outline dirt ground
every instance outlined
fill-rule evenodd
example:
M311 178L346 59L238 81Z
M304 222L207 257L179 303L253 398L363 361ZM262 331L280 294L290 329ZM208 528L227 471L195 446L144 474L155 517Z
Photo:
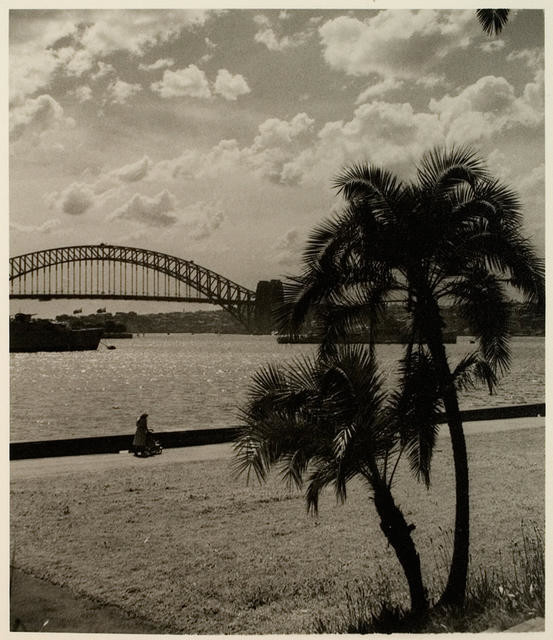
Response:
M93 608L116 607L116 614L140 621L149 628L180 633L299 633L312 631L317 614L328 614L356 582L389 579L394 599L406 598L399 565L383 539L367 489L359 482L353 483L345 505L338 504L330 491L323 497L318 518L306 515L302 494L283 485L276 475L262 486L232 476L228 444L215 449L173 450L143 461L125 454L11 463L11 543L15 566L29 575L64 587L73 597L85 596L95 603ZM522 539L521 525L544 527L544 420L536 421L509 421L507 430L479 433L467 428L471 486L471 553L473 565L507 569L512 546ZM431 587L445 576L454 510L453 476L449 440L440 438L433 463L433 483L429 492L402 469L394 490L407 519L417 524L414 536L421 555L425 577ZM92 617L85 625L65 631L99 631Z

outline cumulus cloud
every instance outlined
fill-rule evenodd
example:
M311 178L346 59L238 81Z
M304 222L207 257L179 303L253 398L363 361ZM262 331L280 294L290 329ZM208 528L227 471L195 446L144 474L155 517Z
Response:
M173 226L177 221L177 216L173 213L176 205L176 199L174 195L167 190L163 190L154 197L150 197L137 193L132 196L131 199L115 210L108 216L108 220L115 221L128 221L138 223L149 227L158 228L163 228Z
M291 35L279 35L268 17L262 14L258 14L254 17L254 21L259 28L254 37L255 41L266 46L271 51L283 51L287 49L301 45L308 39L313 31L312 27L305 31L299 31ZM287 20L291 15L284 11L279 14L279 22Z
M211 12L200 10L106 10L71 10L66 12L63 20L54 12L35 12L32 18L28 15L19 19L17 12L12 12L10 19L10 92L12 102L20 102L41 88L47 87L56 73L79 76L93 69L97 61L118 51L127 51L139 58L155 45L169 42L179 36L183 30L193 28L206 22ZM64 46L57 45L63 38Z
M225 69L219 69L214 85L214 92L223 96L226 100L235 101L238 96L249 93L251 90L243 76L239 74L233 75Z
M121 80L120 78L112 82L108 87L108 93L111 104L125 104L128 100L130 98L142 90L142 86L137 83L132 84Z
M153 164L149 157L145 155L145 156L136 162L124 166L112 172L112 174L124 182L136 182L144 179L147 175Z
M471 41L469 34L474 22L473 11L441 11L429 10L415 11L393 10L380 12L364 21L348 16L342 16L326 21L319 29L324 58L330 67L354 76L363 76L375 73L383 77L391 76L402 79L415 79L451 51L467 47Z
M328 184L329 178L346 164L365 160L390 167L404 177L411 178L413 167L425 151L436 145L490 141L498 132L511 127L536 127L543 123L543 74L537 71L535 78L519 92L503 77L486 76L455 93L445 95L440 99L430 99L428 110L416 111L410 103L396 103L377 100L360 104L350 119L327 122L316 130L314 120L305 113L300 113L289 120L270 118L259 125L257 134L250 145L241 146L237 140L225 140L207 151L188 149L176 158L157 163L151 170L150 179L202 178L247 169L259 177L268 179L278 184L293 185L304 182ZM378 89L396 86L390 81Z
M284 36L279 39L276 35L272 28L265 28L257 32L254 37L255 41L265 45L270 51L281 51L292 46L292 42L288 36Z
M168 68L174 66L175 62L173 58L163 58L157 60L153 63L147 65L147 64L139 63L139 70L149 71L163 69Z
M359 95L355 104L359 104L380 96L388 92L401 88L404 84L403 81L390 77L370 85Z
M307 148L283 168L283 173L296 176L298 182L304 179L313 180L327 180L343 165L361 160L367 160L374 163L395 167L398 172L408 173L414 160L426 149L443 141L443 133L436 117L426 113L417 113L409 103L390 103L376 101L360 105L355 111L351 120L346 122L342 121L328 122L318 132L315 144Z
M543 74L537 74L535 80L525 86L521 95L517 97L514 88L504 77L484 76L454 96L446 95L439 100L431 99L429 106L431 112L438 114L441 122L448 130L447 141L457 141L472 142L482 138L486 139L502 130L518 125L530 127L543 123Z
M64 111L60 104L49 95L45 94L34 98L28 98L25 103L12 109L10 116L10 136L14 140L22 136L25 131L30 131L34 134L39 135L48 130L72 127L76 124L73 119L64 115Z
M96 195L90 185L83 183L75 182L70 185L60 193L55 192L45 197L49 208L73 216L80 216L90 209L95 203L96 199Z
M261 177L267 178L277 183L289 182L294 180L291 174L283 177L282 172L284 166L295 158L313 136L314 120L304 113L299 113L288 121L272 117L258 126L258 133L250 146L241 147L235 139L223 140L208 151L200 151L196 149L188 149L175 159L158 162L152 169L149 177L153 180L213 177L222 172L227 173L235 171L241 167L245 167Z
M213 94L217 94L230 101L235 101L239 96L247 94L251 91L245 78L239 74L232 75L227 69L219 69L212 87L204 71L199 69L196 65L192 64L186 68L174 71L167 69L164 73L162 80L151 84L151 89L163 98L186 97L184 96L203 99L211 98Z
M192 64L186 68L175 71L165 69L162 80L151 84L152 90L158 93L164 98L182 97L187 96L197 98L209 98L211 95L209 84L204 71L199 69L196 65Z
M314 120L305 113L299 113L288 121L275 118L271 118L262 123L258 128L259 133L254 139L252 146L243 150L243 156L247 162L255 171L259 175L277 183L292 184L296 182L296 176L289 172L282 173L285 166L294 159L312 136Z

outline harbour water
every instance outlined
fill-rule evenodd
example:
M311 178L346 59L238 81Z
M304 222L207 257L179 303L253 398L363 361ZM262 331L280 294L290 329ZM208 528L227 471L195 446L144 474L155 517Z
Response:
M251 376L258 367L268 362L283 362L315 351L315 345L278 345L275 337L213 334L149 334L128 340L102 341L117 347L109 351L103 342L95 352L10 354L10 441L50 439L133 433L136 417L143 412L150 413L149 425L158 431L232 426L239 423L238 407L245 397ZM461 398L462 409L543 402L545 393L545 347L543 338L517 338L512 341L512 364L510 373L502 379L497 394L490 396L485 388L464 393ZM401 345L378 345L377 354L388 383L393 386L397 362L402 352ZM447 345L452 365L476 346L461 337L456 345Z

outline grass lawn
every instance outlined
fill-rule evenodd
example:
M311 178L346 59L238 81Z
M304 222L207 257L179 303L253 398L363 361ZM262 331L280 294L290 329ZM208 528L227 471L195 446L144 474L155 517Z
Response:
M151 622L154 627L176 633L298 633L314 631L316 619L336 611L345 592L360 583L371 583L385 577L390 581L393 600L406 602L404 579L393 552L387 548L365 485L353 483L345 505L337 504L330 490L323 497L318 518L306 515L303 497L298 491L290 491L274 476L265 486L232 477L228 459L169 464L162 456L143 461L141 467L15 480L11 487L11 541L15 566L35 576L66 586L74 594L83 594ZM499 569L508 566L513 543L521 541L521 522L544 529L544 428L471 435L467 438L471 479L471 552L473 565ZM408 520L416 524L414 535L421 556L425 578L430 588L445 577L454 511L454 485L449 439L440 439L433 465L433 483L430 491L413 481L406 469L401 469L394 492Z

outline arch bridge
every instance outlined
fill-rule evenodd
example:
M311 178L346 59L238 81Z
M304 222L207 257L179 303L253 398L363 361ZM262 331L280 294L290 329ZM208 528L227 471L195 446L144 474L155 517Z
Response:
M228 311L251 331L263 333L272 330L272 307L282 299L282 286L279 280L259 282L255 292L217 273L197 264L193 261L146 249L105 244L61 247L37 251L10 258L10 299L34 299L45 300L79 298L92 299L154 300L216 304Z

